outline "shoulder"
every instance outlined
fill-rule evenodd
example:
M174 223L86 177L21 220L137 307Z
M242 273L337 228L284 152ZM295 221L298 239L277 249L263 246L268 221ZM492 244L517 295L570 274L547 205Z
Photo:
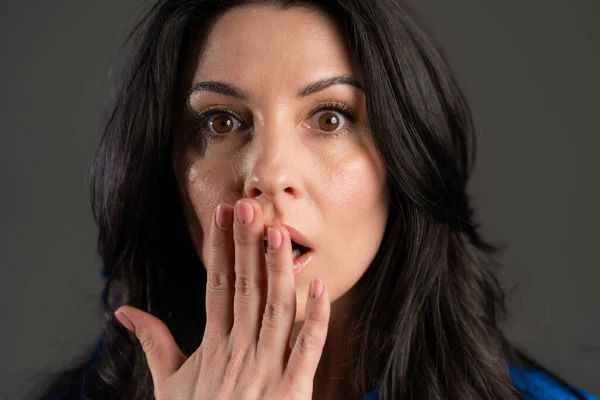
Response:
M574 400L578 398L563 385L544 372L533 369L522 368L512 365L510 367L510 373L514 386L523 393L525 400ZM596 397L579 389L573 388L577 391L587 400L600 400Z
M566 387L544 372L533 369L521 368L514 365L510 365L510 374L513 384L523 395L525 400L577 400L577 397ZM573 387L585 400L600 400L599 398L588 393L580 389ZM361 400L378 400L378 390L373 390L361 398Z

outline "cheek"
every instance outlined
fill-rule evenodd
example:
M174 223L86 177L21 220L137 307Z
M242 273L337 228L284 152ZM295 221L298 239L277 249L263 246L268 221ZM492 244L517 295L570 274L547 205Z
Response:
M212 227L214 211L218 205L223 202L227 202L228 198L233 196L227 196L232 192L231 185L232 179L223 168L214 168L199 161L191 163L185 174L183 183L184 187L185 207L186 217L191 235L197 251L203 262L206 263L206 256L208 255L209 245L207 238Z
M346 290L348 284L353 284L366 270L375 256L382 240L388 213L388 204L384 169L381 162L374 158L362 154L351 160L338 164L329 170L328 183L323 199L326 228L330 231L333 241L330 245L331 255L337 259L333 263L336 277L345 277L343 282L336 283L343 286L338 290Z
M387 200L385 190L385 176L377 162L370 157L358 156L353 159L340 162L328 169L327 183L327 189L324 193L323 200L323 206L333 221L337 221L336 226L351 227L356 228L358 223L366 227L370 225L378 226L387 215Z
M221 181L213 178L208 179L208 177L217 172L215 171L204 171L195 164L192 164L186 175L186 187L196 215L204 219L209 212L214 208L223 194L224 188L218 186L214 183Z

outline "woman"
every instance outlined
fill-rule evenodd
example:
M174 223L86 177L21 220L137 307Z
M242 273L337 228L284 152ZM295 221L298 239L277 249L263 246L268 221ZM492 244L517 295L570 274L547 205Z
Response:
M99 228L99 248L108 276L104 297L106 311L105 329L96 357L64 395L94 399L242 399L350 399L378 397L382 399L445 399L592 398L562 381L511 346L497 325L503 314L503 294L495 279L491 247L479 237L465 190L473 161L473 127L469 110L440 51L397 1L237 1L159 0L131 36L135 50L105 129L94 169L93 205Z

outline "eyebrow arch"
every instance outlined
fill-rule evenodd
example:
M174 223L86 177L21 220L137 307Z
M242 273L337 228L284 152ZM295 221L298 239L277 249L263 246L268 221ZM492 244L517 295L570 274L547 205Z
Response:
M355 87L361 90L363 90L362 86L356 79L349 75L341 75L323 79L310 84L298 92L297 97L306 97L310 95L314 94L327 88L334 85L343 84L350 85Z
M203 91L207 91L241 99L244 100L248 98L244 91L231 84L219 81L214 81L204 81L196 83L192 87L187 94L186 98L189 98L194 92Z
M241 99L246 101L247 97L244 91L231 84L219 81L211 81L196 82L186 95L188 99L194 92L207 91ZM363 90L362 86L356 79L349 75L341 75L323 79L310 84L298 92L297 96L302 98L316 93L334 85L345 84L353 86L361 90Z

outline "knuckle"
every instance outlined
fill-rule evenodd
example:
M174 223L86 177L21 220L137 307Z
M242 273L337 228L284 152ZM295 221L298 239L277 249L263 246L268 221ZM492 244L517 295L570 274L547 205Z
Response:
M293 309L293 305L288 302L283 301L279 301L272 299L267 299L264 314L264 322L269 323L278 322L284 319L292 313Z
M238 345L234 345L230 350L228 356L228 365L234 367L241 363L244 357L244 353L245 351L242 346Z
M142 332L139 337L139 341L142 348L142 349L147 356L151 356L155 355L158 351L158 347L155 342L151 335L145 332Z
M319 337L313 332L304 330L298 336L296 343L301 353L306 354L314 353L319 347L318 343L320 342Z
M213 268L207 269L207 286L210 291L217 292L222 292L226 291L229 287L229 274L221 270Z
M241 274L237 274L235 282L235 291L236 295L242 298L254 297L257 293L256 285L248 276Z
M242 366L245 362L249 355L248 353L247 346L240 343L233 343L229 348L227 356L227 364L224 373L224 379L237 379L240 373Z

